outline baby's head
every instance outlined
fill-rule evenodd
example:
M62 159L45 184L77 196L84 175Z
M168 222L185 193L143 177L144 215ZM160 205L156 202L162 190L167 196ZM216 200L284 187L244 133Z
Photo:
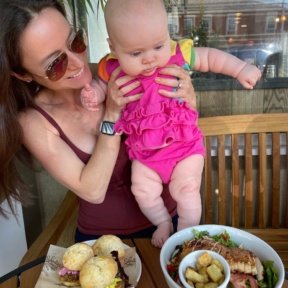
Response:
M105 9L105 19L109 37L108 40L111 51L118 59L123 71L127 74L133 76L140 75L149 76L153 74L157 68L165 66L168 62L171 56L170 39L168 28L168 22L165 7L162 0L108 0Z

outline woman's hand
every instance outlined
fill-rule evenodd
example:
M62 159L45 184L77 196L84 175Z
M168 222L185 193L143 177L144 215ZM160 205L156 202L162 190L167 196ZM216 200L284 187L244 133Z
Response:
M196 108L196 97L195 93L190 76L189 72L180 67L176 65L169 65L162 69L160 73L166 75L175 76L175 78L165 78L157 77L155 81L160 84L176 88L169 91L169 90L160 89L158 92L162 95L168 97L176 98L180 98L188 103L192 108Z
M103 117L108 116L109 120L114 122L118 120L120 116L122 110L126 104L134 101L140 99L142 93L129 96L124 96L140 85L140 81L133 81L127 85L126 84L134 79L134 77L128 76L124 76L117 79L117 77L121 70L120 66L114 70L112 74L108 83L107 92L106 107L105 116Z

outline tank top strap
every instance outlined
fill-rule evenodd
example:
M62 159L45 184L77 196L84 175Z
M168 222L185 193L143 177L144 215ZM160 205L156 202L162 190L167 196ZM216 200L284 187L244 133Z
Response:
M60 136L60 137L74 152L79 158L82 162L86 164L89 160L91 156L91 155L83 151L73 144L69 138L66 135L62 129L52 116L50 115L43 109L39 106L38 105L34 105L34 109L40 113L58 132Z

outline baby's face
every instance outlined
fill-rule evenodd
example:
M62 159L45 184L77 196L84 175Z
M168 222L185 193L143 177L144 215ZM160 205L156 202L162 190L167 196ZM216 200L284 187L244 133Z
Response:
M129 24L115 28L110 35L111 50L119 60L120 65L125 73L131 76L135 76L139 75L148 76L152 75L156 69L165 66L168 62L171 56L170 39L169 33L167 27L167 21L159 19L152 19L152 17L148 19L138 19L136 14L134 18Z

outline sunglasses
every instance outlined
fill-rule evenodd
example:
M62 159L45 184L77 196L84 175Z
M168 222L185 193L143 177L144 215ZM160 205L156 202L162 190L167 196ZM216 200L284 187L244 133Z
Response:
M63 52L53 60L48 66L45 72L48 79L52 81L56 81L63 77L67 69L68 63L68 57L67 53ZM74 37L70 44L70 45L68 49L73 52L78 54L82 53L86 50L87 46L87 40L85 30L81 29L76 32Z

